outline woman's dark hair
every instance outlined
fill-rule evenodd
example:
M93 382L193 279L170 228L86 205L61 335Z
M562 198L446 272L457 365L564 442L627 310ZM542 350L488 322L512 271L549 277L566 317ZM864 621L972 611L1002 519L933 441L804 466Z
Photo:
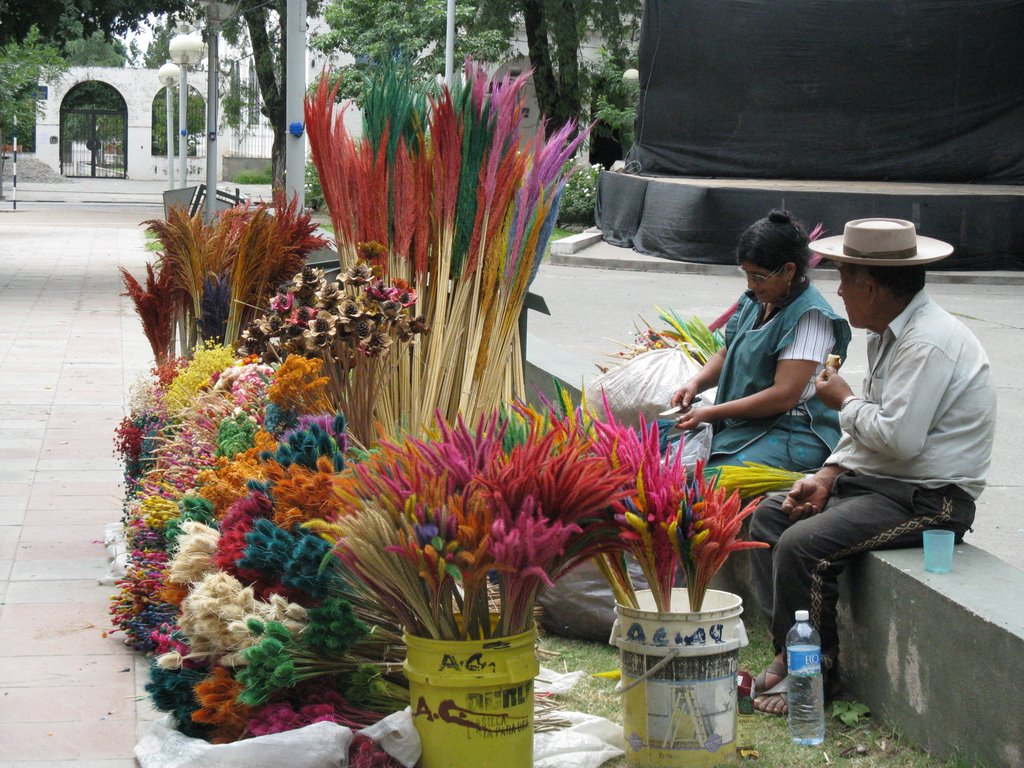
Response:
M789 261L797 266L794 277L797 281L804 276L808 267L809 252L808 247L809 238L802 225L793 219L788 211L772 210L767 216L755 222L746 229L739 238L736 251L737 264L750 263L770 271L778 270Z

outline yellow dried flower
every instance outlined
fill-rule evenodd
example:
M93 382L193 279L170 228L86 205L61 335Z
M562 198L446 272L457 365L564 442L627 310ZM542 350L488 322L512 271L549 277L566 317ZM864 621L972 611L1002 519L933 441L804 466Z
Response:
M212 375L223 371L234 363L236 356L232 347L208 343L204 345L197 345L193 353L193 358L188 364L175 378L164 397L164 402L170 413L177 413L192 404L197 393L210 385Z
M162 530L170 520L180 517L181 513L175 501L160 496L149 496L142 500L140 507L140 513L144 518L148 527L155 530Z

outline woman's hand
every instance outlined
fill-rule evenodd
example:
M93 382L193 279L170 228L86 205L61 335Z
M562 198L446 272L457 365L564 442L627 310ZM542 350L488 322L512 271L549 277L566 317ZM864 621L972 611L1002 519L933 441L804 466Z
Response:
M714 406L704 406L706 407L693 408L676 419L675 428L682 430L691 430L696 428L703 422L713 421L714 417L710 412Z
M671 406L679 406L684 414L689 411L700 390L694 376L674 393L670 402Z

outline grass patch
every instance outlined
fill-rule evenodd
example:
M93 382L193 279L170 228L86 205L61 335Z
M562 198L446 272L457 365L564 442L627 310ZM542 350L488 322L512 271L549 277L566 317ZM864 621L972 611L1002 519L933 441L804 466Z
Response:
M576 231L556 226L553 229L552 234L544 253L542 260L542 262L548 262L550 255L551 243L557 240L578 233Z
M251 169L244 169L235 174L232 184L271 184L273 179L272 170L271 166L267 165L262 169L255 170Z
M903 740L898 729L867 716L860 717L856 726L850 727L830 715L831 706L826 706L826 742L818 747L796 746L790 741L786 718L756 715L753 725L754 740L761 757L751 760L723 754L719 765L752 768L798 768L836 764L853 768L953 768L964 763L937 760ZM610 645L546 635L539 640L541 665L559 672L582 670L589 674L560 699L563 709L594 714L622 724L622 714L615 681L591 676L618 668L618 650ZM744 615L750 644L740 652L740 667L756 673L766 666L774 656L766 624L760 615ZM621 768L630 765L625 757L604 763L605 768Z
M162 246L158 239L157 233L151 229L146 229L144 234L146 239L145 250L153 252L162 250Z

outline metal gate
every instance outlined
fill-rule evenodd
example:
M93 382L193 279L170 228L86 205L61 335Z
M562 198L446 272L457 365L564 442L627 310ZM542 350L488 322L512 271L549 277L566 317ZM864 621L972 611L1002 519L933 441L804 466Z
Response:
M79 109L64 109L61 114L60 138L61 154L61 174L68 177L127 178L127 116L125 110Z

